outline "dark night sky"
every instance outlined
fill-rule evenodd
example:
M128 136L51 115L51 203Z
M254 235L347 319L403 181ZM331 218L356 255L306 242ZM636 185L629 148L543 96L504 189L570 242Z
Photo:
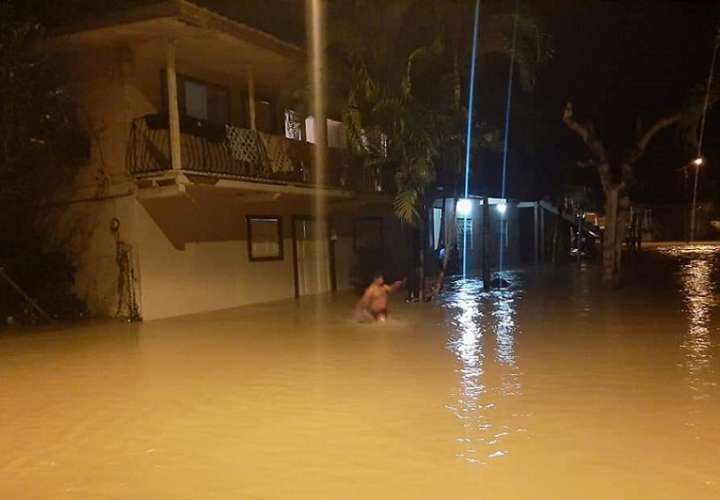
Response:
M572 168L575 161L590 157L581 142L560 124L561 108L567 99L572 99L578 118L593 120L608 143L620 145L632 137L637 118L648 121L678 109L694 87L704 82L708 72L716 27L720 17L720 3L688 1L601 1L543 0L528 4L554 37L555 57L541 75L534 99L552 132L553 144L547 144L538 160L548 169ZM684 199L683 176L677 172L692 153L682 148L672 130L658 135L639 165L636 198L649 201L680 201ZM720 149L720 113L711 112L706 133L706 151L712 170L703 184L703 193L707 198L718 192Z

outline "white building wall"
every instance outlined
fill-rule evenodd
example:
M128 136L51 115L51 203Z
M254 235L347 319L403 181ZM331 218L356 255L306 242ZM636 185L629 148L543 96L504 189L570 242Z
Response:
M292 215L308 213L313 201L309 195L296 204L284 201L258 206L243 205L225 192L213 191L201 198L183 197L182 202L140 201L137 197L137 187L127 171L125 160L132 119L162 110L161 72L165 47L154 42L132 48L99 50L65 55L75 69L76 91L92 135L93 144L91 161L80 172L74 185L68 188L53 211L56 240L68 249L76 267L75 288L77 295L86 302L93 316L114 316L117 312L120 269L117 262L116 237L132 249L132 264L137 282L136 291L142 317L146 320L234 307L255 303L291 298L295 295L291 231ZM251 262L247 256L246 219L247 214L278 215L283 218L284 258L278 261ZM338 290L350 288L354 257L352 246L352 217L337 216L337 238L335 242L335 276ZM112 219L118 219L120 227L117 235L110 230Z
M235 240L219 241L187 242L183 248L176 248L144 208L138 206L138 218L139 262L142 293L142 315L145 320L230 308L248 304L291 298L294 294L292 251L292 240L286 236L284 240L284 259L279 261L250 261L244 231ZM233 214L244 224L244 213ZM285 226L289 221L283 220Z

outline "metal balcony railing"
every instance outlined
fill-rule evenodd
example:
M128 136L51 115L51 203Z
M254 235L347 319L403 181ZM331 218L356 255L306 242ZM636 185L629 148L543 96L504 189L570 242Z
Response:
M181 171L185 173L252 181L314 186L313 144L228 125L218 125L200 120L181 118ZM136 177L150 177L172 170L167 114L154 114L135 119L132 123L126 159L129 172ZM365 193L382 192L382 184L378 169L365 166L359 158L354 157L344 150L327 148L328 163L324 186Z

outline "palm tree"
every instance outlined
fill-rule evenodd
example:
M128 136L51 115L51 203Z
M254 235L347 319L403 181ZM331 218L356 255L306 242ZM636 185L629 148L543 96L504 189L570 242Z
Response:
M395 183L394 211L401 221L417 229L419 236L424 237L428 198L436 177L436 164L442 160L449 162L459 171L463 166L461 159L465 144L467 76L466 62L470 57L472 27L468 23L475 3L470 0L355 0L330 3L332 24L328 28L330 71L328 75L329 107L341 113L347 128L350 147L365 157L368 163L393 172ZM528 89L533 86L538 69L551 55L548 38L531 18L514 14L485 12L477 55L481 58L494 53L514 56L523 86ZM500 135L496 133L475 134L474 148L490 146ZM517 30L516 44L512 47L513 29ZM372 140L383 136L387 141Z
M336 97L336 105L342 108L351 146L370 160L394 171L397 190L395 205L397 215L406 223L414 225L419 222L424 194L435 178L435 164L441 151L463 150L467 111L465 104L467 74L465 61L469 58L471 38L467 20L471 15L474 2L402 0L391 2L376 0L356 0L351 3L343 2L343 13L329 17L336 20L330 28L330 54L333 73L329 75L330 93ZM515 55L523 86L532 88L538 68L550 55L548 39L531 19L513 14L490 14L483 23L478 52L479 58L494 53L510 55L512 51L512 33L515 22L518 32ZM367 137L384 133L388 140L389 150L378 151ZM480 144L488 145L497 139L497 134L477 134Z

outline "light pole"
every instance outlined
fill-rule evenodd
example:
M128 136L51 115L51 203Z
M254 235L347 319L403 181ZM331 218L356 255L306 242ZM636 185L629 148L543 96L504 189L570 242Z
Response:
M718 51L720 48L720 26L715 39L706 88L703 111L699 128L698 147L698 154L696 159L691 162L695 165L695 172L693 194L691 212L690 235L690 242L694 242L696 221L696 208L699 172L700 167L703 163L702 152L704 134L708 108L710 103L710 94L712 86L714 73L714 68L716 63Z
M704 162L702 157L699 157L691 162L695 167L694 183L692 201L691 210L690 233L690 242L694 242L695 238L696 216L697 193L698 189L698 185L699 171L700 167Z

